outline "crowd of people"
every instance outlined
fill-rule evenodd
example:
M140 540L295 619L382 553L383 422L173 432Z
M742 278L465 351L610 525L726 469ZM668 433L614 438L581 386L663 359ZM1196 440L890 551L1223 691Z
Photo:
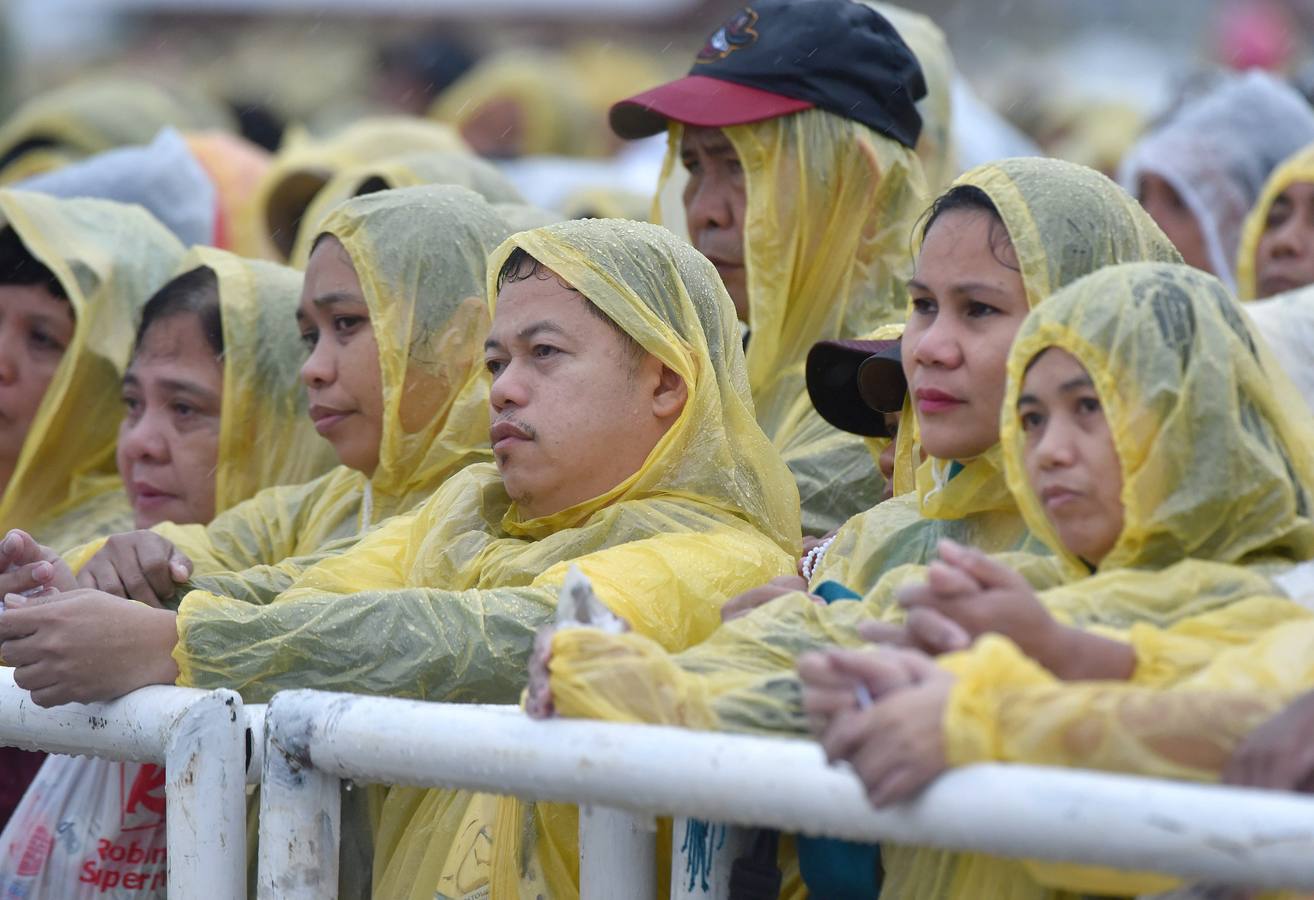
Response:
M250 703L296 687L449 702L522 704L526 713L815 738L880 807L907 802L946 769L989 760L1044 764L1290 791L1314 791L1314 107L1294 86L1268 71L1218 73L1147 127L1108 174L1069 159L1004 154L962 171L958 160L984 152L955 109L957 75L943 33L924 15L856 0L755 0L726 19L674 80L622 63L514 53L483 59L417 114L362 117L319 135L290 128L273 154L243 136L214 104L145 82L93 80L31 99L0 126L0 655L39 706L109 700L153 684L235 689ZM342 897L578 897L577 809L466 791L375 786L343 793ZM913 847L763 834L770 896L923 898L1260 895L1154 875ZM37 855L23 809L72 774L66 760L2 750L0 887L77 863L48 837ZM574 567L623 627L564 627L557 598ZM607 156L652 174L648 194L596 175ZM635 162L665 141L660 167ZM606 109L608 135L583 124Z

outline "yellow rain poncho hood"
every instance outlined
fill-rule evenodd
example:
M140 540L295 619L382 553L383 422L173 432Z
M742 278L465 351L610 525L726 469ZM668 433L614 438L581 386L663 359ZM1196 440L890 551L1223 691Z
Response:
M715 629L723 599L791 569L798 538L797 500L789 473L753 418L733 308L711 264L664 229L636 223L596 220L558 224L516 236L489 258L490 293L502 263L517 245L568 281L639 343L685 378L689 396L683 411L637 473L600 496L548 517L526 520L517 515L493 466L472 466L448 482L415 513L383 524L352 550L311 567L274 603L257 607L206 590L189 593L180 607L177 658L184 684L229 684L254 701L285 687L305 686L458 701L509 702L518 697L535 629L550 620L568 565L577 564L606 601L640 631L674 649L700 641ZM464 851L448 846L455 833L425 825L455 803L452 795L432 794L416 807L386 810L375 896L410 890L431 897L451 859L459 862ZM573 858L556 862L551 878L573 879ZM461 819L470 804L458 803L454 815ZM380 638L361 643L363 632Z
M231 117L201 96L180 94L176 87L167 88L149 81L119 78L82 81L38 96L13 113L0 128L0 184L8 184L112 148L150 143L160 130L170 125L180 130L226 128L232 125Z
M264 237L285 256L291 253L301 219L309 205L334 175L350 167L411 152L468 152L468 147L450 127L422 119L394 116L363 119L324 139L316 139L298 131L288 135L258 190L255 202Z
M1248 214L1242 227L1236 269L1236 282L1237 296L1244 301L1258 299L1257 265L1259 244L1266 229L1268 215L1273 203L1281 193L1294 184L1301 183L1314 183L1314 144L1303 148L1284 161L1269 177L1255 204Z
M294 315L301 290L301 273L276 264L245 259L222 250L199 247L189 252L178 269L181 274L203 266L215 273L218 283L225 352L215 508L219 514L270 486L302 483L327 471L336 460L330 445L316 433L306 411L306 395L299 372L305 353Z
M119 396L121 379L131 353L137 315L144 302L171 276L184 252L177 240L142 208L89 199L57 199L34 193L0 190L0 214L3 224L13 228L28 250L54 274L67 294L76 324L73 337L46 392L27 435L15 471L0 500L0 529L23 528L43 543L62 551L130 525L132 516L115 467L114 452L122 410Z
M1314 484L1314 427L1297 392L1220 281L1187 267L1145 263L1106 268L1065 288L1026 320L1011 350L1001 435L1008 481L1029 528L1058 554L1074 578L1087 574L1091 568L1063 548L1027 480L1023 460L1024 440L1015 411L1026 367L1044 348L1057 347L1074 355L1087 370L1101 399L1122 467L1124 528L1115 546L1098 565L1097 574L1119 569L1158 569L1184 558L1243 564L1266 560L1296 562L1314 555L1310 489Z
M604 119L590 107L588 94L576 71L559 55L517 48L484 59L452 85L434 103L428 112L431 117L461 130L491 102L514 101L519 117L519 127L514 156L599 156L606 150Z
M744 168L747 194L744 233L750 335L747 347L748 376L759 422L794 472L802 501L804 529L810 533L825 534L856 513L875 504L881 493L881 480L860 437L836 431L815 412L806 393L805 364L808 351L819 340L854 338L902 317L907 303L905 284L911 273L908 236L928 197L921 165L912 150L857 123L821 110L808 111L724 130ZM682 126L672 121L659 198L679 163Z
M996 207L1016 255L1028 303L1033 308L1063 286L1102 267L1129 261L1180 261L1175 249L1139 205L1112 181L1087 167L1055 160L1020 158L982 165L962 175L954 185L971 185L983 191ZM903 482L911 471L916 436L915 417L908 406L901 421L894 499L847 522L827 552L813 581L833 580L865 593L890 569L903 563L925 563L934 557L937 542L945 536L993 552L1021 549L1044 551L1028 534L1003 476L1003 461L998 445L976 459L959 461L928 459L916 468L914 484Z
M484 200L466 189L452 186L426 186L371 194L348 201L334 210L321 229L341 241L358 275L379 349L384 401L384 420L378 465L372 478L341 464L309 484L268 489L204 526L157 528L191 558L198 573L236 572L310 554L332 540L354 536L374 523L416 507L453 474L471 463L488 461L488 389L482 363L488 321L484 296L487 254L507 235L507 228ZM243 590L276 591L285 585L254 571L243 576Z
M401 155L353 167L336 174L316 196L307 208L300 224L291 259L293 266L304 268L314 241L321 230L320 225L333 208L350 198L375 191L433 184L452 184L470 189L490 203L522 203L523 199L518 190L490 163L466 152L436 151Z

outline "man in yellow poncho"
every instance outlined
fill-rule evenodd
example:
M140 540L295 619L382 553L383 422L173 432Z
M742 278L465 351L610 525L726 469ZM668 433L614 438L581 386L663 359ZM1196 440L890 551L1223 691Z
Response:
M798 541L797 496L787 470L754 420L733 308L710 263L661 227L594 219L557 225L517 235L493 254L489 266L495 320L486 345L496 465L472 465L450 480L417 512L388 521L350 552L318 564L269 605L255 605L202 589L186 594L176 614L135 604L132 620L93 641L95 609L113 599L92 591L73 591L39 607L6 612L5 657L24 660L23 646L51 649L28 657L15 676L44 703L113 695L152 681L233 686L254 702L286 687L314 687L457 701L510 702L517 698L534 632L549 619L568 565L577 564L599 591L635 628L675 650L699 641L717 625L720 599L792 569ZM396 846L381 853L403 860L397 891L429 896L446 871L449 848L429 847L429 821L423 806L413 829L405 812L394 818ZM574 881L573 858L544 873L554 885ZM76 668L85 673L63 683L48 676Z
M918 61L889 23L875 9L847 0L766 0L745 6L710 37L687 76L617 104L611 114L612 127L621 137L638 138L667 131L670 141L658 198L677 183L679 163L689 174L683 197L690 240L715 263L748 333L748 375L759 422L795 474L801 497L805 533L823 535L879 500L882 484L861 438L831 429L812 409L803 383L806 354L817 340L857 337L902 316L906 303L905 281L909 273L908 236L927 199L922 167L914 152L922 125L915 103L927 92Z

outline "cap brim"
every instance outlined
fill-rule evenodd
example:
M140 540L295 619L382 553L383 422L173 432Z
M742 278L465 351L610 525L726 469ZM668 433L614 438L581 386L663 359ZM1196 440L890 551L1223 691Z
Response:
M848 340L844 341L825 341L815 344L809 353L806 366L806 379L810 398L818 413L831 425L843 431L869 437L892 437L883 418L886 412L899 410L902 405L903 379L901 367L898 363L899 341ZM891 397L896 389L899 393L898 403L893 410L876 410L865 399L860 389L859 374L865 364L872 359L892 359L897 370L897 383L890 385Z
M669 121L703 127L721 127L752 123L813 108L814 104L718 78L699 75L689 75L616 103L610 108L609 119L612 130L620 137L631 140L647 137L665 130Z

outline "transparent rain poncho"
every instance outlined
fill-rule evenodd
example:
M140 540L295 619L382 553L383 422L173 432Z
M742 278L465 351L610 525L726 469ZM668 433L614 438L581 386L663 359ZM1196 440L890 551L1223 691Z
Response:
M1065 622L1127 634L1156 661L1141 683L1189 675L1217 651L1282 619L1291 608L1267 576L1314 553L1314 526L1308 516L1308 485L1314 484L1310 425L1268 352L1253 338L1239 307L1215 279L1187 267L1143 264L1104 269L1062 291L1031 313L1010 355L1000 454L1010 486L1029 528L1053 549L1071 581L1039 593L1050 612ZM869 603L786 609L770 631L746 616L721 628L709 642L673 657L629 635L618 638L583 629L560 633L553 644L552 689L559 713L734 730L802 732L806 728L791 667L800 650L795 634L808 632L836 644L856 646L852 621L881 611ZM1081 358L1100 392L1123 466L1126 523L1122 537L1095 574L1063 550L1022 473L1015 409L1021 376L1037 351L1059 345ZM1050 897L1020 863L937 850L884 846L885 894L894 897ZM973 710L998 709L989 691L991 675L980 661L953 701ZM1022 741L1014 731L981 733L978 714L975 737L954 737L952 716L945 722L950 741L974 747ZM1007 722L1027 736L1050 732L1017 710L1021 695L1009 693ZM950 661L956 668L976 659L975 650ZM1078 728L1083 710L1073 703L1070 722ZM1189 634L1162 636L1181 621ZM755 640L755 660L738 645ZM1174 661L1168 652L1185 647L1189 654ZM981 641L985 654L1001 639ZM758 659L775 660L774 675Z
M272 244L284 258L291 253L301 219L309 205L334 175L348 168L410 152L470 152L468 148L451 127L422 119L400 116L386 116L359 120L327 138L315 138L302 131L293 131L286 138L257 191L255 203L262 238Z
M41 194L0 190L0 223L13 228L28 250L55 275L68 297L76 324L73 336L33 420L11 480L0 498L0 532L22 527L40 542L61 551L131 526L132 514L116 469L114 454L122 411L119 387L132 350L136 322L141 306L174 272L185 250L167 230L140 207L90 199L56 199Z
M1139 659L1134 681L1150 686L1229 687L1226 670L1200 674L1224 650L1289 619L1308 617L1265 576L1314 555L1314 523L1310 517L1310 487L1314 485L1314 426L1290 383L1219 281L1182 266L1132 265L1104 269L1060 292L1026 321L1010 355L1005 411L1014 409L1028 363L1045 348L1060 347L1081 360L1099 393L1122 469L1125 525L1118 541L1094 572L1062 547L1022 469L1024 439L1015 415L1003 415L1002 437L1009 482L1031 529L1053 547L1075 580L1040 596L1052 612L1070 623L1129 631ZM1200 726L1204 704L1184 700L1175 712L1127 685L1093 683L1049 688L1003 639L995 638L947 661L965 675L953 691L944 722L949 759L956 764L986 758L1131 770L1179 777L1218 757L1206 747L1232 747L1268 705L1256 703L1234 720L1216 719L1194 740L1173 740ZM952 874L956 885L988 883L986 871L1018 871L1018 864L971 857ZM1294 666L1277 702L1310 685L1308 667ZM1041 866L1051 883L1063 867ZM908 878L928 863L929 851L913 851L923 856ZM1258 665L1275 672L1283 668L1262 657ZM1041 685L1036 692L1009 690L1009 686ZM1080 879L1070 889L1095 889ZM1141 714L1163 708L1165 716Z
M637 629L675 650L712 633L723 598L791 570L798 540L797 499L789 473L754 420L733 308L711 264L663 228L626 222L593 220L556 225L515 236L489 258L489 292L496 292L496 272L517 245L576 287L642 346L683 376L690 391L685 409L636 474L604 494L547 518L521 519L493 465L473 465L447 482L415 513L386 522L350 551L310 568L274 603L258 607L206 591L192 591L180 605L176 655L183 685L229 685L254 702L284 688L302 686L453 701L513 702L518 698L534 633L550 620L567 566L578 565L602 597ZM405 893L415 883L418 896L432 896L447 859L452 834L428 829L432 806L421 801L417 812L384 819L396 841L381 848L375 896Z
M8 184L106 150L122 146L149 144L161 129L170 126L180 130L205 129L226 129L232 126L231 116L205 98L144 80L114 77L89 79L35 97L9 116L0 127L0 184Z
M721 627L709 641L674 657L644 642L641 635L608 636L586 631L559 635L554 643L553 690L565 715L709 726L709 720L680 698L734 696L737 708L723 707L721 728L796 731L804 726L798 710L795 662L800 653L832 644L857 644L856 622L896 613L889 603L895 585L918 575L916 567L934 559L939 540L947 536L995 553L1018 550L1013 559L1039 584L1051 585L1063 577L1057 562L1036 555L1049 553L1048 547L1030 533L1005 480L1003 450L998 444L931 492L929 471L945 462L929 458L918 470L918 491L891 499L843 526L813 576L813 587L831 580L868 595L867 603L835 603L821 608L803 594L787 595ZM1108 178L1075 164L1039 159L1014 159L979 167L958 180L982 188L995 204L1013 241L1029 302L1036 308L1055 290L1104 265L1137 259L1179 259L1168 241L1140 207ZM695 720L673 720L664 698ZM912 441L911 428L900 427L900 445ZM769 689L761 695L743 686L761 684ZM902 425L915 421L906 409Z
M196 247L187 254L178 270L180 274L203 266L213 270L217 278L225 349L215 505L216 514L224 512L268 487L300 484L327 472L337 460L330 444L317 434L307 414L307 398L299 373L305 354L295 314L303 280L300 272L272 263L247 259L219 249Z
M992 552L1020 550L1046 552L1027 532L1003 477L1003 465L998 446L973 460L953 461L930 458L914 469L915 415L906 405L899 434L895 482L896 497L849 520L838 533L814 575L813 582L837 581L862 594L872 588L884 574L900 564L923 564L934 557L939 540L946 537ZM987 164L965 173L955 183L977 186L988 195L1000 214L1016 253L1029 306L1033 308L1057 289L1105 265L1140 260L1176 261L1180 258L1160 230L1130 197L1110 180L1088 168L1054 160L1023 158Z
M1230 77L1212 91L1189 102L1132 148L1120 166L1119 181L1134 195L1142 174L1157 174L1172 186L1200 226L1213 272L1230 287L1235 287L1234 270L1244 222L1273 170L1291 154L1314 141L1314 111L1298 92L1269 73L1254 71Z
M405 154L349 168L335 175L313 199L301 220L291 258L293 266L304 268L314 241L321 231L320 225L332 209L351 197L379 190L394 189L430 184L453 184L470 189L492 204L524 202L520 193L492 164L467 152L437 151Z
M340 464L309 483L270 487L215 518L209 525L162 525L155 528L192 560L195 574L222 580L222 589L262 603L288 584L290 576L276 567L281 562L314 554L333 541L355 537L375 523L417 507L451 476L472 463L488 461L488 387L482 364L487 315L484 296L487 255L509 231L483 199L461 187L427 186L375 193L348 201L332 211L322 228L342 243L358 274L378 345L384 397L384 421L378 466L372 478Z
M806 533L823 534L880 499L881 480L860 437L835 430L814 411L807 395L804 370L807 353L818 340L854 338L903 317L907 301L905 282L910 275L909 237L914 221L926 208L927 194L920 162L911 150L853 121L819 110L806 110L796 114L723 129L743 165L747 186L744 239L749 309L748 375L759 422L795 474L802 502L803 527ZM659 198L679 163L682 125L669 124L669 147L658 192Z
M1246 217L1242 228L1236 264L1236 293L1241 300L1255 300L1257 295L1257 278L1258 246L1266 228L1268 214L1273 203L1281 193L1293 184L1302 183L1314 183L1314 143L1302 148L1284 161L1270 175L1256 201Z

